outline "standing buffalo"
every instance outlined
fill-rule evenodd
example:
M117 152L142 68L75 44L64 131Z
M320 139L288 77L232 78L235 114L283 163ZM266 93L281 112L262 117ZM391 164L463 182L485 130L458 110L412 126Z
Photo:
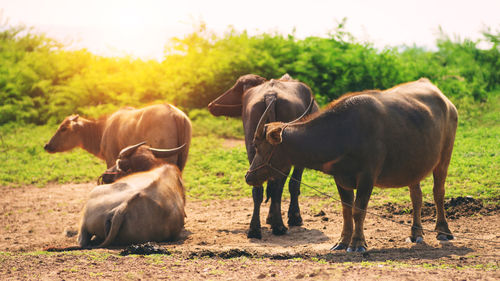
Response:
M173 149L154 149L141 143L124 149L119 154L117 163L112 169L114 177L108 179L109 184L96 186L91 192L89 199L84 209L78 241L81 247L89 247L97 244L99 248L113 245L122 245L152 241L158 242L176 239L184 226L185 191L180 171L176 165L163 162L156 158L169 157L183 150L183 146Z
M233 87L209 104L209 111L216 116L242 116L248 160L251 163L256 153L253 143L253 137L260 117L264 111L271 104L269 112L264 121L281 121L286 122L296 119L304 112L316 112L318 107L308 86L292 79L287 74L279 80L267 80L257 75L249 74L239 78ZM292 165L289 165L283 168L286 175L279 175L268 180L267 188L268 198L272 197L267 222L271 224L273 234L278 235L286 233L287 229L283 223L281 215L281 198L284 184ZM253 214L248 234L249 238L261 238L260 208L263 198L263 187L261 183L254 185L252 190L254 206ZM288 226L294 226L302 225L298 200L300 192L300 183L289 181L289 188L291 198L288 213ZM302 175L303 169L300 165L294 168L293 177L300 179Z
M186 163L191 137L191 123L184 113L172 105L168 104L158 104L139 109L127 108L119 110L108 117L95 120L90 120L74 115L66 117L52 138L45 146L45 150L51 153L67 151L76 147L80 147L100 158L105 160L108 168L114 165L120 150L128 146L143 141L154 147L162 148L175 147L186 144L182 152L164 160L175 165L182 171Z
M374 186L385 187L398 187L409 186L414 211L411 239L417 242L422 241L423 233L421 222L422 193L419 182L432 172L434 179L433 191L437 214L436 228L438 240L454 239L446 221L443 204L445 191L444 185L451 157L457 125L457 109L429 80L423 78L417 81L400 85L384 91L373 90L345 95L333 102L323 111L310 117L295 123L285 123L277 122L264 125L268 115L272 113L272 105L267 108L256 130L254 145L258 148L246 178L247 184L258 185L268 179L286 174L290 165L297 165L322 171L334 177L343 205L343 230L339 241L333 250L365 251L367 247L363 230L366 209ZM353 190L357 189L355 201Z

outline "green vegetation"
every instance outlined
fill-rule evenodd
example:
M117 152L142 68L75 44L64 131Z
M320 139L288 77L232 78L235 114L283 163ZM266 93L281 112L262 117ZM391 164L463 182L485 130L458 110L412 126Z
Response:
M183 176L191 199L232 198L251 196L251 189L243 180L248 166L244 145L231 146L226 144L228 138L235 142L243 139L243 128L239 118L212 117L205 108L209 102L229 88L241 74L254 73L268 78L279 77L286 73L310 86L322 106L346 92L375 88L383 89L424 76L430 78L453 101L459 110L460 118L454 152L447 182L447 196L470 196L498 202L500 190L500 32L484 31L483 41L452 40L442 32L437 41L437 50L433 51L411 46L378 50L368 43L360 43L344 30L344 21L325 38L313 37L298 40L294 35L266 34L250 36L245 32L230 30L222 36L213 35L202 25L194 32L182 38L174 38L166 45L164 61L144 61L127 57L117 58L99 57L84 50L68 51L61 44L30 29L0 25L0 142L0 185L13 187L26 184L33 184L42 187L50 182L66 183L93 182L106 168L102 161L80 149L67 153L48 154L42 149L64 116L74 113L94 117L111 112L122 106L142 106L150 103L171 102L186 111L193 122L193 139L188 162ZM317 171L307 171L303 178L304 182L338 198L333 179ZM373 198L376 202L393 201L410 202L407 188L397 189L375 189ZM422 184L426 202L432 200L432 178L428 177ZM318 192L304 186L301 194L314 197ZM490 44L486 50L478 47L481 42Z
M68 51L59 43L33 30L17 26L0 25L0 123L19 122L40 124L59 122L66 116L73 113L94 117L111 112L122 106L138 106L158 102L170 102L187 111L197 108L204 108L213 99L229 88L240 75L254 73L267 78L281 77L285 72L308 84L321 104L325 104L346 92L377 88L384 89L425 76L435 83L450 98L467 102L483 102L500 94L500 32L484 31L483 41L452 40L443 31L437 41L438 50L432 51L413 46L378 50L369 43L360 43L346 31L342 22L326 38L314 37L299 39L293 35L269 34L250 36L245 32L230 30L221 37L208 31L202 23L193 33L184 37L171 39L166 46L164 61L144 61L128 57L114 58L96 56L85 50ZM484 50L477 46L482 42L489 44L489 48Z

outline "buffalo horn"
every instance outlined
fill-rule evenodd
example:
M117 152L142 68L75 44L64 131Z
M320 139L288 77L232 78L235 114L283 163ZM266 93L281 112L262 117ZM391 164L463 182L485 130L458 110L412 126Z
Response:
M130 155L140 146L146 143L145 141L144 141L137 144L129 146L121 150L119 154L118 158L122 158L126 157Z
M169 149L165 149L149 148L150 151L158 158L166 158L171 156L174 155L179 152L184 148L186 144L184 144L176 148Z
M255 139L262 135L264 127L268 118L269 112L271 111L272 105L273 107L277 99L273 99L269 104L262 115L257 126L254 136L254 140Z
M314 103L314 100L312 96L311 99L311 100L309 105L305 111L301 116L294 120L288 123L289 124L290 124L294 123L298 121L308 114L311 110Z

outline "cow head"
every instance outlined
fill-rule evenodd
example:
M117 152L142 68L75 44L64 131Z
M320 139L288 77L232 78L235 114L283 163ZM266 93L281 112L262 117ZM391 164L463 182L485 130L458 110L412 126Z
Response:
M282 130L287 124L280 122L276 122L265 124L276 100L273 100L267 107L260 119L255 132L253 142L256 152L249 169L245 177L248 184L253 186L260 185L267 180L276 177L282 177L279 171L283 173L287 173L291 166L287 158L285 153L280 145L282 139L281 136Z
M253 159L250 167L245 177L246 181L249 185L255 186L260 185L267 180L288 175L291 166L291 162L286 151L284 149L282 144L283 140L283 132L288 125L298 122L310 112L315 103L311 100L310 104L302 115L293 121L287 123L279 122L265 123L269 116L276 100L273 100L267 107L260 119L255 132L253 142L256 153Z
M223 94L211 102L208 106L210 113L215 116L221 116L221 115L230 117L241 116L242 112L242 97L244 92L251 88L259 85L265 82L266 79L257 75L251 74L246 74L248 75L241 76L231 88Z
M112 167L106 170L106 172L101 175L102 182L106 184L111 183L122 177L136 172L147 171L155 167L165 163L161 158L167 158L182 151L185 145L185 144L179 147L171 149L160 149L152 148L145 144L145 142L142 142L135 145L128 146L120 151L116 164Z
M44 148L47 152L52 153L67 151L81 145L81 138L79 134L80 129L82 124L79 120L79 115L72 115L65 118L62 122L58 128L56 132L47 144L45 144Z

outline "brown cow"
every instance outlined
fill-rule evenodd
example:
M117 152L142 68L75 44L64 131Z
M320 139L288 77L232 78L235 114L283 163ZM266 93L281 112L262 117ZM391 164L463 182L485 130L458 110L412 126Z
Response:
M175 147L186 144L183 152L164 160L168 162L174 164L182 171L186 163L191 137L191 123L189 119L182 111L170 104L157 104L138 109L128 108L118 110L109 117L96 120L90 120L74 115L65 118L52 138L45 146L45 150L51 153L67 151L76 147L80 147L100 158L105 160L108 168L114 165L120 150L128 146L143 141L154 147L162 148Z
M445 218L444 207L445 181L454 143L458 115L455 107L430 80L423 78L417 81L400 85L384 91L367 91L346 95L333 102L323 111L297 123L284 123L276 122L264 126L264 122L260 122L256 130L254 142L257 151L246 177L247 184L257 185L269 178L278 177L291 165L297 165L322 171L334 177L343 205L344 224L340 240L333 250L347 249L351 251L366 251L366 245L363 228L366 209L374 186L385 187L398 187L409 186L414 211L411 238L415 242L423 241L423 232L421 222L422 193L419 182L432 172L434 177L434 197L437 214L436 229L438 240L453 239ZM267 109L260 120L267 119L266 114L271 111ZM356 197L354 201L353 189L357 189Z
M92 190L84 211L78 241L81 247L88 247L97 244L99 248L113 245L122 245L152 241L160 242L176 239L184 226L185 191L180 172L177 166L160 161L155 157L168 157L181 151L183 146L168 150L157 150L141 144L123 149L116 165L120 173L109 182L117 181L111 184L99 185Z

